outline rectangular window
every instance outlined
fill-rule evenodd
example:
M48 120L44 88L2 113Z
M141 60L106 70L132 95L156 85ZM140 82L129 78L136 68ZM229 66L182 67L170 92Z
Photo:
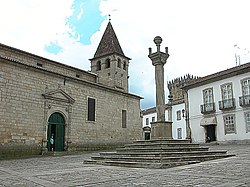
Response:
M234 102L233 95L232 83L228 83L221 85L221 91L222 101L219 101L219 107L222 111L222 109L227 109L231 108L235 106Z
M146 118L146 125L149 125L149 118Z
M239 102L240 106L244 107L245 106L250 106L250 78L246 78L246 79L241 80L242 91L242 95L243 96L239 97Z
M155 122L155 117L152 117L152 122Z
M38 62L37 61L37 66L42 67L43 67L43 64Z
M126 128L127 121L127 117L126 110L122 110L122 128Z
M221 85L222 99L224 100L231 99L233 96L232 84L230 83L226 83L228 84Z
M250 112L249 112L245 113L246 129L246 132L250 132Z
M90 121L95 121L95 116L96 108L95 110L96 105L95 107L96 104L95 99L91 98L88 98L88 113L87 120Z
M203 96L204 104L208 104L213 103L213 89L212 88L208 88L210 89L203 90Z
M177 128L177 135L178 139L182 139L182 128Z
M176 110L177 120L181 120L181 111L179 109L177 112Z
M223 117L224 119L225 134L235 133L236 132L235 121L235 115L227 115Z
M250 79L246 79L242 81L242 88L243 94L244 96L249 95L250 95Z
M201 112L203 113L210 112L214 112L215 110L215 108L213 96L213 88L210 88L203 90L203 100L204 104L202 105L201 106Z

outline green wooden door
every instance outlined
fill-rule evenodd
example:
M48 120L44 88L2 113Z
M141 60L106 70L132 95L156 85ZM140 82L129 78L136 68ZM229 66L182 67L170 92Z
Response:
M51 151L52 149L52 147L49 141L50 138L53 134L54 138L54 151L64 151L64 147L65 129L65 122L64 118L60 113L56 112L57 113L53 113L49 118L48 123L48 138L47 136L48 144L48 150Z
M57 124L56 126L55 141L55 151L64 151L64 133L65 135L64 131L64 128L65 126L61 124Z

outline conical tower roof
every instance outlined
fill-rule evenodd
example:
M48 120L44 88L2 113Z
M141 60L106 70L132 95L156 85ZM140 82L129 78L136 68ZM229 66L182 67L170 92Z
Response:
M120 45L117 37L111 24L111 22L108 22L108 24L104 33L97 49L95 53L94 58L97 58L102 57L106 55L114 54L115 53L123 56L127 58L124 54L122 49Z

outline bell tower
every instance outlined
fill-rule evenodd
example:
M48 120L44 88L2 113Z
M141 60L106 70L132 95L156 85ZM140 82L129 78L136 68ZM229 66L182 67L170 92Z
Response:
M91 64L91 72L97 74L98 78L98 83L101 84L126 92L128 92L128 74L129 60L132 60L131 59L125 56L120 45L117 37L112 26L110 21L109 21L105 31L100 42L96 51L93 58L91 60L90 58Z

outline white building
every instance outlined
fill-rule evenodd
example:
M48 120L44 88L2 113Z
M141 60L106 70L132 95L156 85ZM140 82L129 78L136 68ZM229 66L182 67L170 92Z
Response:
M198 143L214 141L220 142L242 140L250 140L250 63L245 64L197 79L184 86L186 100L185 113L187 120L187 125L191 130L191 137L193 142L200 142Z
M172 116L173 125L172 128L172 134L174 139L185 139L186 137L186 125L184 117L182 117L182 115L181 111L184 110L185 106L184 103L180 103L182 104L173 105L172 110L173 111ZM150 132L147 127L150 127L151 129L151 122L153 122L157 119L156 108L154 107L155 108L150 108L142 111L143 115L143 121L144 137L145 139L149 139L150 134L149 134ZM169 118L169 109L170 109L169 105L166 105L166 112L165 110L166 121L171 121Z
M169 92L173 97L172 106L172 110L170 113L170 104L166 104L165 117L166 115L166 121L172 121L172 133L173 139L186 139L187 137L186 120L187 120L185 112L184 91L180 88L185 85L192 80L196 79L198 77L194 77L190 75L186 75L186 76L180 78L176 78L175 80L169 82L168 85ZM150 134L151 122L153 122L157 119L156 108L154 107L152 108L146 109L142 111L143 119L144 139L150 139Z

